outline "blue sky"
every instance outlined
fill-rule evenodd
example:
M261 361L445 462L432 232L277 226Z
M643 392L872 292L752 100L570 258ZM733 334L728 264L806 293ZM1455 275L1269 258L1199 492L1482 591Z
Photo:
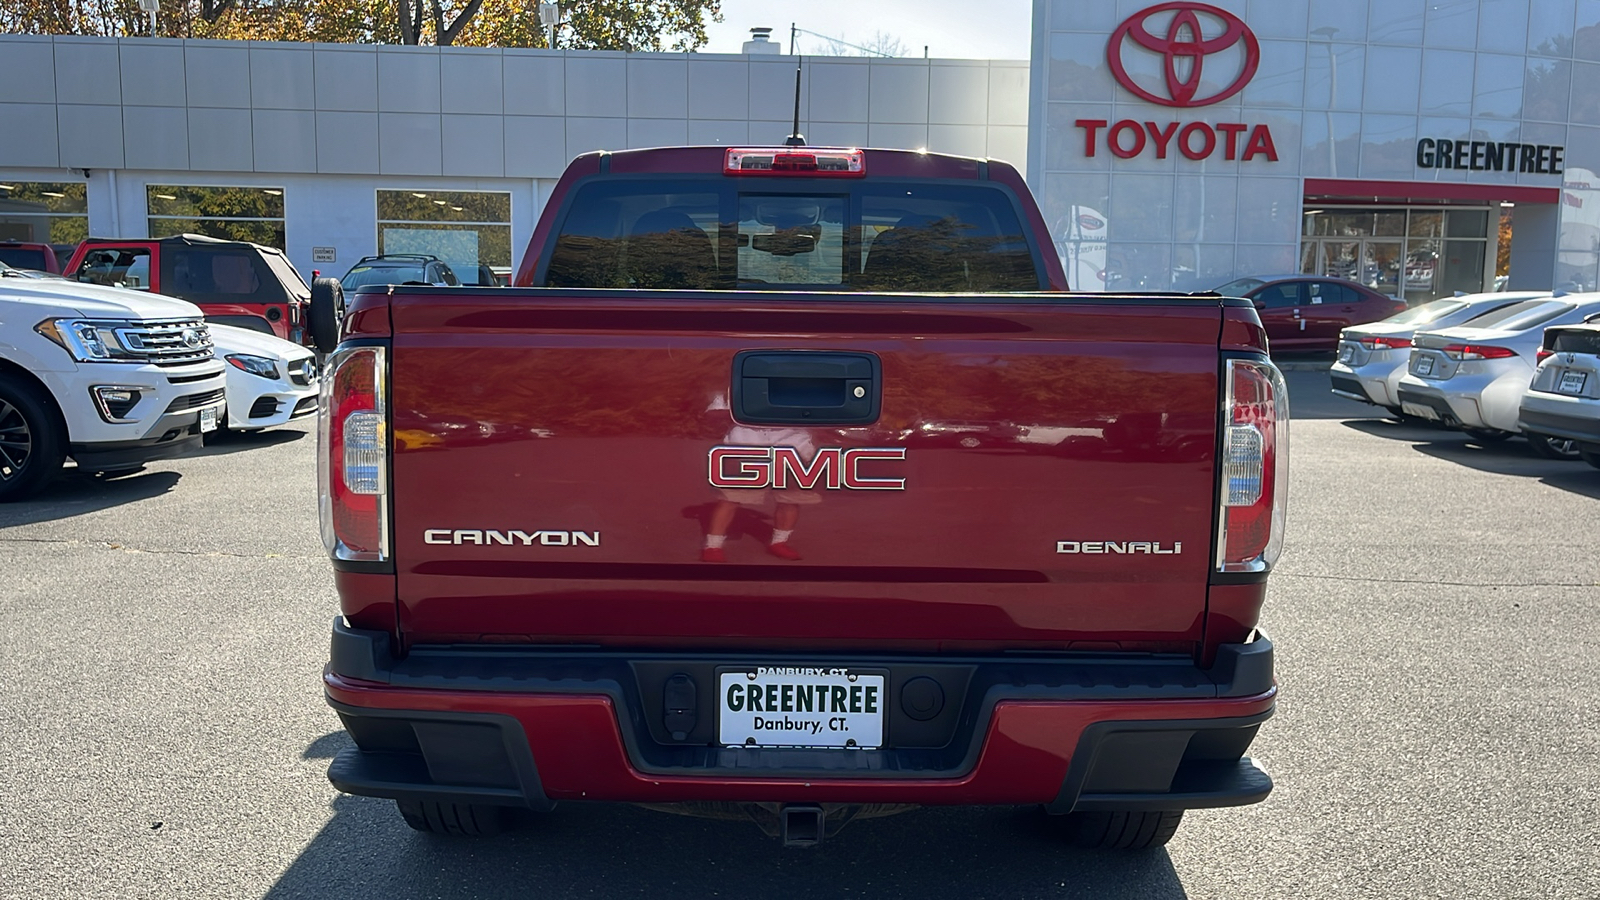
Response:
M709 41L703 52L738 53L752 26L771 26L787 52L790 25L855 43L867 43L879 32L898 39L905 47L905 56L922 56L924 44L935 58L1028 59L1032 8L1031 0L791 0L722 0L724 22L708 25ZM806 35L799 36L802 53L825 43Z

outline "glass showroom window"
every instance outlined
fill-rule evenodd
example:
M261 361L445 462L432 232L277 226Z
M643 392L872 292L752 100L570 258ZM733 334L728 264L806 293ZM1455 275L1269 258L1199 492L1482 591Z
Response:
M377 194L378 249L380 254L426 254L446 261L461 283L491 285L508 279L512 262L510 216L511 194L500 192L416 191L379 190Z
M283 188L149 185L147 189L149 238L158 238L187 233L199 234L222 239L248 241L285 250L284 192Z
M1454 208L1352 209L1328 208L1305 210L1301 271L1357 281L1385 294L1404 299L1413 306L1458 292L1473 293L1488 290L1493 276L1489 210L1482 208Z
M63 250L66 254L87 236L88 227L86 186L83 182L51 183L0 181L0 240L63 245L56 250L62 264L66 262Z

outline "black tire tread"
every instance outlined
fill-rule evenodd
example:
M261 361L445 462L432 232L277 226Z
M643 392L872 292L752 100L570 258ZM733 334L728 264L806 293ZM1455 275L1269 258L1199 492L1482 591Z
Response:
M1181 823L1183 811L1124 811L1071 813L1068 817L1068 833L1073 844L1086 849L1109 850L1144 850L1163 846L1172 838Z
M397 800L396 804L402 817L408 826L417 831L427 833L469 837L490 835L500 832L502 823L502 810L498 807L486 805L451 803L435 801L419 801Z
M53 398L25 379L0 373L0 396L17 408L29 425L33 442L30 459L24 467L20 478L8 483L0 483L0 502L24 500L42 490L59 472L66 457L67 435Z
M344 302L342 286L336 278L322 277L314 280L311 292L311 300L307 315L309 320L308 324L314 348L324 353L330 353L338 343L342 317L344 312Z

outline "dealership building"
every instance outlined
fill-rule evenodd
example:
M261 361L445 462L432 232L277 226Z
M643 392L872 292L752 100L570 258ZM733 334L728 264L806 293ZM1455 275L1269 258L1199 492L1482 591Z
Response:
M1495 286L1595 290L1600 270L1600 3L1569 0L1251 0L1192 2L1035 0L1030 61L807 58L801 74L801 129L813 144L910 148L1004 159L1022 168L1041 203L1074 287L1093 291L1212 287L1240 276L1305 271L1351 278L1412 302ZM604 52L0 36L0 80L14 88L0 107L0 238L72 242L85 235L129 238L189 232L242 236L283 247L300 270L337 274L372 252L436 252L459 268L514 266L566 161L583 151L683 144L773 144L790 132L796 62L771 41L753 40L742 55Z

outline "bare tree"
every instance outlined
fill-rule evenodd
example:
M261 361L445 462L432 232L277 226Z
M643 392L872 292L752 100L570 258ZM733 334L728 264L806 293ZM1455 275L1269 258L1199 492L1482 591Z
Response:
M907 49L897 37L878 31L869 39L859 44L845 41L841 39L818 35L824 42L821 47L813 51L813 55L836 56L861 56L900 57L905 55Z

